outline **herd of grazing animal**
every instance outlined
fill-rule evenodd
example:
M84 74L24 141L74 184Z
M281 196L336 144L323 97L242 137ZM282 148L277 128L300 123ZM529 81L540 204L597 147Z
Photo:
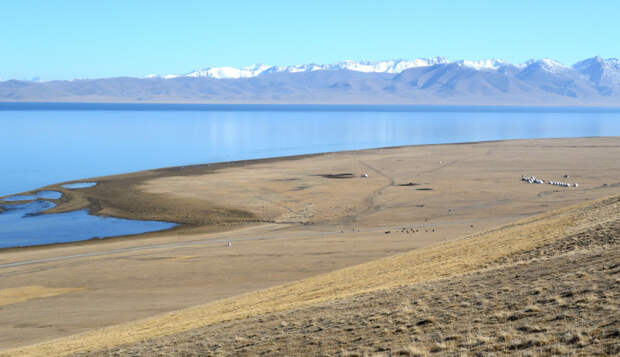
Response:
M558 186L565 187L579 187L578 183L571 184L566 182L558 181L552 181L550 180L546 181L542 179L539 179L534 176L522 176L521 181L526 182L532 184L532 183L537 184L545 184L545 183Z

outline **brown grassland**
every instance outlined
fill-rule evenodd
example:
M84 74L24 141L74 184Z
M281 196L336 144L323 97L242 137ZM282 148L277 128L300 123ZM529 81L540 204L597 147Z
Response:
M531 355L548 356L557 355L612 356L620 354L620 245L620 219L615 219L591 227L557 240L496 260L486 268L446 278L421 282L333 299L306 307L287 309L218 323L170 335L97 351L77 354L101 356L116 355L185 356L234 355L245 356L266 355L405 356L480 355Z
M97 214L131 218L168 220L182 224L170 231L78 243L0 250L0 349L0 355L334 355L583 354L615 355L620 349L618 309L620 209L620 137L518 141L394 148L157 170L94 179L98 185L81 190L58 189L66 193L56 211L86 208ZM563 188L519 182L522 174L580 183L580 188Z

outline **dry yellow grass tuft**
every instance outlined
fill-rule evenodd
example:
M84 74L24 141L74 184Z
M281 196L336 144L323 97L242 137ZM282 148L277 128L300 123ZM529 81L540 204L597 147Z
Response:
M162 315L151 318L106 328L17 349L3 351L4 355L42 356L101 350L124 344L185 331L223 321L245 318L261 314L298 308L336 299L349 297L357 294L463 274L484 268L501 258L548 244L589 227L616 219L620 208L620 197L613 197L553 211L490 231L461 239L317 276L297 282ZM442 350L449 347L446 343L438 342L432 349Z
M23 287L0 289L0 306L14 304L24 302L32 299L49 297L85 290L82 288L52 288L41 286L23 286Z

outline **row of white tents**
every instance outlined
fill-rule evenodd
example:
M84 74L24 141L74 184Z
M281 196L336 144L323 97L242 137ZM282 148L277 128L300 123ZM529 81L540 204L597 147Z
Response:
M579 187L578 183L571 184L566 182L556 181L552 181L550 180L546 181L542 179L539 179L534 176L523 176L520 181L526 182L532 184L549 184L564 187Z

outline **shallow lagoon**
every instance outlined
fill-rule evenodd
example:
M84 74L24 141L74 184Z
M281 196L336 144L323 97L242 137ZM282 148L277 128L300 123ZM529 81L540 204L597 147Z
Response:
M59 192L55 191L39 191L32 195L18 195L12 196L2 199L3 201L10 202L15 201L34 200L39 198L42 199L58 199L63 195Z
M90 216L86 210L82 210L65 213L49 214L39 214L39 212L55 207L53 202L37 200L26 204L6 205L1 206L5 211L0 214L0 248L47 244L61 242L69 242L90 239L142 233L172 228L176 224L165 222L143 221L130 220L107 217Z

